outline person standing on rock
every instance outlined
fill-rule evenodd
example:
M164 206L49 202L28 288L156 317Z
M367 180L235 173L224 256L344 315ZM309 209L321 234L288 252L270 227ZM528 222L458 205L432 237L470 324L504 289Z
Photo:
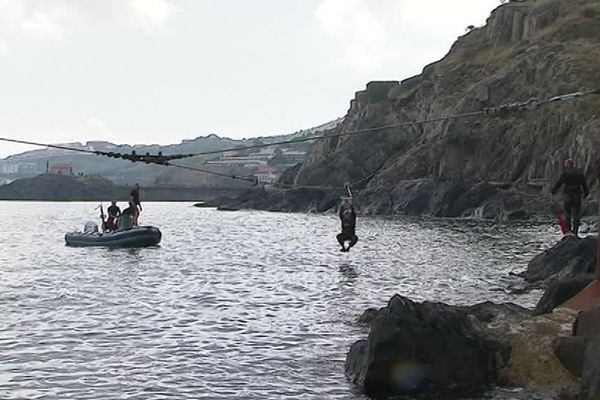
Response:
M142 207L140 201L139 188L139 183L136 183L134 189L130 192L129 207L130 208L133 221L133 226L138 226L138 220L140 212L142 211Z
M568 230L577 237L580 222L582 195L585 199L589 194L589 189L582 171L574 167L574 163L572 159L567 159L564 163L564 170L560 177L551 190L553 197L562 187L563 197L563 204Z
M347 252L357 243L358 239L355 233L356 215L352 202L352 197L348 197L343 199L342 203L339 210L339 217L341 221L342 231L341 233L337 235L337 240L342 247L340 251ZM345 242L349 242L348 246L347 248Z

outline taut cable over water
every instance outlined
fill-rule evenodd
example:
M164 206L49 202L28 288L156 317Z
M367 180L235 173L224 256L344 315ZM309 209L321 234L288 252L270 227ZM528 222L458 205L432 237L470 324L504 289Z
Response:
M481 110L410 121L402 123L362 129L344 131L315 136L299 138L282 141L244 146L232 147L223 149L185 154L163 155L161 151L155 155L148 154L138 155L134 150L130 154L113 152L97 151L65 146L0 137L0 141L31 145L103 156L113 158L177 168L252 182L256 185L258 183L256 177L227 174L192 166L175 164L170 161L201 156L225 153L225 152L246 150L306 142L324 139L365 134L375 132L445 121L479 116L481 117L502 115L513 112L535 110L541 106L552 103L591 96L600 94L600 87L593 90L575 92L543 99L532 98L526 101L505 104L495 107L485 108ZM284 185L293 188L299 188L340 189L327 186ZM349 184L355 185L366 180L389 167L382 167L378 171Z

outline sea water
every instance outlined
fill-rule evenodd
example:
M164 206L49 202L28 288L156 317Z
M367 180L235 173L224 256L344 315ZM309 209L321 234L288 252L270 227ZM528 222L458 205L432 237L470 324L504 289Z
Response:
M0 399L364 399L344 377L344 360L350 346L369 332L355 321L367 307L384 307L392 295L399 293L418 301L433 300L465 305L489 300L533 306L541 294L512 295L508 289L521 281L510 273L524 270L528 261L559 238L557 228L546 223L491 223L437 219L414 219L358 218L357 231L360 241L349 253L341 253L335 238L341 225L335 215L289 214L251 211L227 212L193 207L191 203L145 203L139 222L160 227L164 238L158 247L138 249L71 248L64 245L64 232L81 229L87 219L99 219L95 203L0 202ZM492 399L533 398L534 394L500 388L489 393Z

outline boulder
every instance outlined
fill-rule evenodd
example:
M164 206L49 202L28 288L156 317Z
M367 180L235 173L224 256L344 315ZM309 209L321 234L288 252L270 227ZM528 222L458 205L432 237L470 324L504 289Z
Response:
M600 338L595 338L587 347L585 352L583 369L582 374L582 386L587 400L596 400L600 399Z
M552 282L577 277L582 275L594 273L596 267L595 263L595 259L597 247L597 239L594 235L583 238L579 238L572 236L565 236L560 242L532 259L529 263L526 271L520 275L529 283L533 283L541 281L547 285Z
M535 307L533 314L535 315L539 315L551 312L556 307L564 303L573 297L586 287L587 287L594 278L594 274L582 274L582 275L550 283Z
M415 303L404 297L396 295L389 301L388 306L376 312L369 311L362 320L370 320L371 331L367 340L357 341L351 348L347 356L345 368L346 376L354 383L358 385L371 397L379 397L400 394L429 393L460 393L471 392L477 388L483 388L495 380L495 374L508 357L509 348L496 341L488 339L480 335L472 321L473 317L466 308L452 306L433 302Z
M579 398L587 400L596 400L600 399L600 305L589 310L580 312L574 322L572 332L574 336L558 338L555 343L554 352L563 365L575 376L581 378L581 390L582 394Z
M528 309L512 304L497 304L488 302L466 307L462 307L430 302L417 303L396 294L383 309L378 310L368 309L360 318L360 323L370 323L370 333L367 339L356 342L347 354L345 369L346 376L369 396L377 398L394 395L457 396L473 395L493 384L530 387L536 390L547 390L555 392L574 385L575 379L554 354L553 344L556 337L571 334L575 311L562 309L552 314L534 317Z
M575 377L581 377L584 363L584 358L588 342L584 337L561 337L556 339L554 346L554 352L557 357L565 368Z

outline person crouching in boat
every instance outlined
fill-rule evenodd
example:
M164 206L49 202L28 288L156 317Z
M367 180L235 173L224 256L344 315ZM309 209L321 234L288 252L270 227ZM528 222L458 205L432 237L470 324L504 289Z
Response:
M124 209L121 214L117 220L117 229L121 230L122 229L127 229L133 227L133 222L132 209L133 208L129 207L125 209Z
M116 229L116 224L117 218L121 215L121 211L116 202L116 201L113 200L107 210L108 214L108 218L106 224L106 228L108 231L112 231Z
M339 217L341 221L342 231L341 233L337 235L337 240L342 247L340 251L347 252L357 243L358 239L355 233L356 215L352 202L352 196L347 198L344 198L339 210ZM348 247L344 246L346 241L350 241Z

